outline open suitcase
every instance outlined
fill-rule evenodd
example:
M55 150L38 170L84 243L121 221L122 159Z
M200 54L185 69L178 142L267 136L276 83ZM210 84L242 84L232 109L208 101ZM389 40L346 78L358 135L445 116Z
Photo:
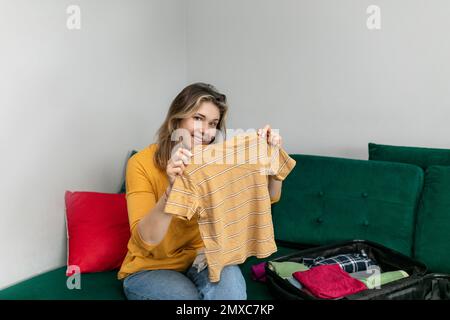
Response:
M345 296L339 299L350 300L393 300L397 299L406 300L446 300L450 299L450 275L438 274L427 274L427 269L424 264L384 246L370 241L360 240L355 240L331 245L302 249L305 247L299 245L299 251L294 253L271 260L277 262L291 261L292 262L301 262L303 258L331 257L352 252L359 252L363 249L369 258L374 260L383 272L399 270L403 270L407 272L409 276L383 285L376 288L364 290L357 293ZM275 298L281 300L323 300L316 297L307 291L298 288L269 268L267 263L265 269L268 288Z
M393 290L385 292L384 294L378 296L373 299L394 300L450 300L450 275L446 274L428 274L423 277L416 279L405 284Z

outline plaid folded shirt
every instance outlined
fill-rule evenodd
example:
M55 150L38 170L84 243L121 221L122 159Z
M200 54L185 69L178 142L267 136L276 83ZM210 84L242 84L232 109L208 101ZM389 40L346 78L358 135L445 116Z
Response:
M311 258L302 258L302 263L311 268L321 265L339 264L342 269L349 273L351 273L368 270L370 266L376 265L376 262L369 258L367 254L362 249L360 253L355 253L343 254L328 258L323 257Z

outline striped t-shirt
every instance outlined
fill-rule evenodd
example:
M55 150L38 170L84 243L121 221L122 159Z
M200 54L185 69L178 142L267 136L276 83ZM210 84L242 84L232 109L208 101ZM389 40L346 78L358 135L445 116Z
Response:
M273 175L276 180L284 180L297 163L282 148L274 147L267 143L267 139L259 137L256 132L236 135L232 138L219 143L207 145L195 145L192 150L192 156L182 175L176 177L165 207L165 212L173 214L178 218L190 220L193 216L197 214L200 233L205 246L205 255L209 271L209 278L212 283L220 280L220 273L224 266L243 263L249 256L266 257L278 250L275 243L271 211L271 202L268 189L268 175Z

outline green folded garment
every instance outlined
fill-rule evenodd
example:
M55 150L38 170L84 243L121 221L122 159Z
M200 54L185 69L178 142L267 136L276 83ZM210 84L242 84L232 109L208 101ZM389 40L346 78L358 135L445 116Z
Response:
M292 262L288 261L282 262L269 261L268 264L269 269L273 271L283 278L290 278L294 272L301 271L305 271L310 269L302 263Z
M364 283L370 290L375 288L400 279L405 278L409 276L406 272L402 270L386 272L379 274L370 274L364 271L365 272L350 273L349 275L358 280Z

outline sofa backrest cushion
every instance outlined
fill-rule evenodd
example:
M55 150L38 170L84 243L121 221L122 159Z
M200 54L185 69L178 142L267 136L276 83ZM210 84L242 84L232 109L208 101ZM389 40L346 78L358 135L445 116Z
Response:
M450 166L450 149L425 148L421 147L409 147L385 145L372 143L368 143L369 155L369 160L387 161L405 163L417 165L425 169L432 165L439 165Z
M118 193L126 193L126 189L125 174L123 176L121 187ZM127 161L128 163L128 161L132 156L138 152L137 150L132 150L128 157ZM126 165L125 163L125 167L126 169Z
M410 256L412 255L412 247L414 236L415 212L423 182L423 171L420 167L406 164L294 154L290 156L297 161L297 165L283 184L280 201L272 205L275 236L277 240L314 245L321 245L341 241L361 239L374 241Z
M450 273L450 166L430 166L425 173L423 192L418 211L416 235L414 253L414 257L418 260L426 264L429 270L433 272L439 272Z

